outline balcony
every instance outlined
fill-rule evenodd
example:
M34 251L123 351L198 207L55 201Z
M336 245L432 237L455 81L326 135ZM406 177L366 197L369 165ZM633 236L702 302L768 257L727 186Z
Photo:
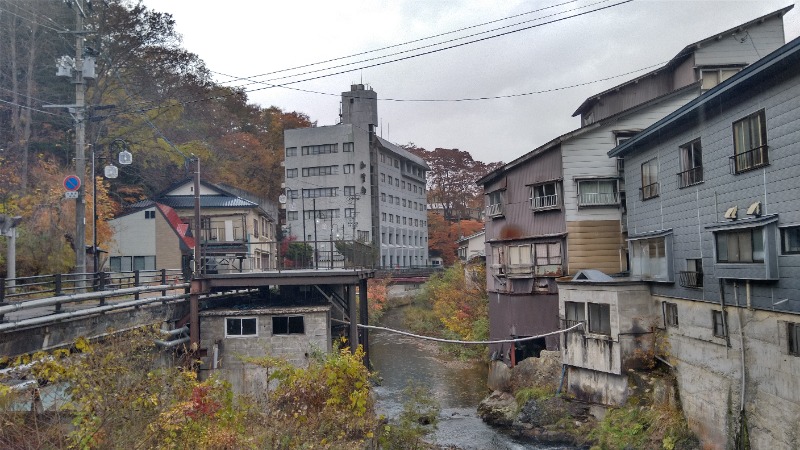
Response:
M698 184L704 181L703 176L703 170L702 165L679 173L677 174L679 178L679 184L680 188L683 188L697 184Z
M553 209L559 207L559 196L556 194L552 195L549 195L533 197L531 200L531 209L534 210Z
M737 174L769 165L768 154L768 146L764 145L763 146L757 147L751 150L735 154L736 155L730 157L730 169L732 174Z
M679 282L682 287L695 288L703 288L703 272L691 271L679 271Z

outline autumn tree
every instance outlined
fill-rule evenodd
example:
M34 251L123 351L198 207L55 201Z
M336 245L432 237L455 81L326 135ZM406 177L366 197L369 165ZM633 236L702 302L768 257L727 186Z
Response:
M458 245L457 241L463 237L469 236L483 229L483 223L475 220L461 220L454 222L450 222L446 221L443 215L429 210L428 215L428 241L429 253L433 256L438 256L443 259L444 265L448 266L453 264L456 261Z
M424 159L431 169L427 174L428 204L434 204L443 211L443 218L448 221L455 221L463 219L477 218L479 211L483 208L482 188L476 185L476 181L502 164L498 162L488 164L474 160L469 152L456 149L437 148L432 151L417 147L411 143L404 146L405 149Z

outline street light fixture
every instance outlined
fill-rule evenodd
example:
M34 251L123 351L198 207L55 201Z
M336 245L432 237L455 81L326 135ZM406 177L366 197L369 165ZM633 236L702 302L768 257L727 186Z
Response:
M93 271L97 274L99 262L97 234L97 223L98 219L97 204L97 182L95 168L96 153L93 147L92 152L92 167L93 187ZM121 148L121 150L118 156L118 160L121 165L130 165L132 162L132 155L128 148L128 143L122 139L115 139L109 146L109 152L113 152ZM104 177L110 179L116 179L118 176L118 169L114 164L110 163L104 167Z

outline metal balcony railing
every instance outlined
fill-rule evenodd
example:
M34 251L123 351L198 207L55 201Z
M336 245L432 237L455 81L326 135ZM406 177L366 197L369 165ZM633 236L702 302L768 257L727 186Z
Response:
M730 157L730 166L732 174L736 174L759 168L769 164L768 155L768 146L764 145L763 146L757 147L751 150L735 154L736 155Z
M593 206L610 205L614 205L619 203L619 198L616 192L610 193L583 193L579 194L579 202L580 206Z
M555 195L538 196L531 198L531 208L535 210L538 209L551 208L559 206L559 198L557 194L553 194Z
M679 178L679 186L682 188L697 184L703 182L703 170L702 166L700 166L681 172L677 174Z
M703 287L703 272L691 271L679 271L679 282L682 287L697 288Z

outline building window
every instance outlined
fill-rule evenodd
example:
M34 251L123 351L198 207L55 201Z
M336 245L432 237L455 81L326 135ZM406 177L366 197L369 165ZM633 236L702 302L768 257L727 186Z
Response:
M582 302L574 302L564 301L565 309L565 327L568 328L575 325L579 323L585 323L585 304Z
M145 219L154 219L155 217L155 210L149 210L145 211Z
M385 173L381 173L380 176L381 174L381 182L385 182L386 181L386 177Z
M342 144L343 152L353 152L354 150L354 143L352 142L346 142Z
M740 68L717 68L713 69L703 69L700 73L702 82L701 87L702 90L707 90L712 88L739 72Z
M386 202L386 195L385 193L381 193L381 200L382 202Z
M361 230L357 231L357 237L358 241L363 242L368 242L369 240L369 231L359 231Z
M702 150L700 138L680 147L681 167L681 172L679 173L680 185L681 188L697 184L703 182Z
M645 200L657 197L659 195L658 174L658 160L654 158L642 164L641 169L641 181L642 185L641 190L641 198Z
M532 262L531 245L527 245L512 245L507 247L508 262L507 273L509 276L516 275L532 275Z
M355 217L355 208L345 208L345 216L346 218Z
M338 166L318 166L316 167L302 168L302 177L333 175L338 174Z
M788 349L789 354L796 356L800 356L800 324L796 323L787 323L787 327Z
M293 190L289 189L291 190L287 190L287 197L290 199L298 199L299 197L299 191L297 190Z
M666 250L666 239L662 237L650 239L642 239L631 241L630 248L632 250L631 261L632 276L647 280L650 279L654 280L669 281L668 260Z
M323 154L338 153L338 144L323 144L323 145L301 146L302 155L316 155Z
M588 303L589 321L589 332L594 333L607 335L611 335L610 318L610 305L606 304L592 303Z
M254 317L250 318L226 318L225 337L257 336L257 318Z
M395 159L394 162L394 166L395 168L399 168L399 159Z
M298 220L298 211L288 211L287 214L287 220Z
M394 198L394 202L396 205L400 205L400 197L398 196Z
M331 187L329 188L322 188L306 189L302 189L302 196L305 198L333 197L338 196L338 187Z
M151 271L156 269L155 256L133 256L133 265L132 269L142 271Z
M253 235L254 237L258 237L259 235L259 220L256 218L254 218L253 221Z
M680 279L680 285L684 287L695 288L701 288L703 285L703 274L702 259L687 259L686 262L687 267L686 271L682 271L679 273Z
M531 209L536 210L540 210L557 208L560 206L559 195L559 184L556 182L547 183L531 186L530 203L531 201Z
M800 254L800 226L793 226L791 227L781 228L781 246L783 254Z
M763 228L755 228L740 230L735 230L715 233L717 252L717 262L726 263L763 263L765 255L763 237Z
M380 214L382 214L382 221L384 221L384 223L387 219L387 214L384 212Z
M356 195L356 191L355 186L344 186L344 190L343 191L345 196L351 196Z
M298 176L298 169L296 168L292 169L287 169L286 172L286 178L294 178Z
M617 180L578 180L578 200L579 206L592 206L615 205L619 203L618 197Z
M297 148L295 147L287 147L285 150L285 156L288 157L293 157L297 156Z
M555 243L547 243L535 244L535 266L545 266L560 265L562 264L561 251L561 244L557 242Z
M347 164L343 166L343 172L346 174L354 173L355 171L355 165L353 164Z
M272 335L305 334L304 321L304 316L272 316Z
M388 184L391 184L389 185L393 184L393 178L394 177L390 176L388 178Z
M717 337L727 337L727 326L726 315L721 311L713 310L712 313L713 331L713 335Z
M765 114L764 109L751 115L733 123L734 156L732 156L734 173L739 173L754 169L768 165L768 153Z
M503 191L498 190L488 194L488 200L487 215L491 217L495 217L503 215Z
M678 313L677 304L668 302L663 302L663 306L665 325L671 327L678 327Z

